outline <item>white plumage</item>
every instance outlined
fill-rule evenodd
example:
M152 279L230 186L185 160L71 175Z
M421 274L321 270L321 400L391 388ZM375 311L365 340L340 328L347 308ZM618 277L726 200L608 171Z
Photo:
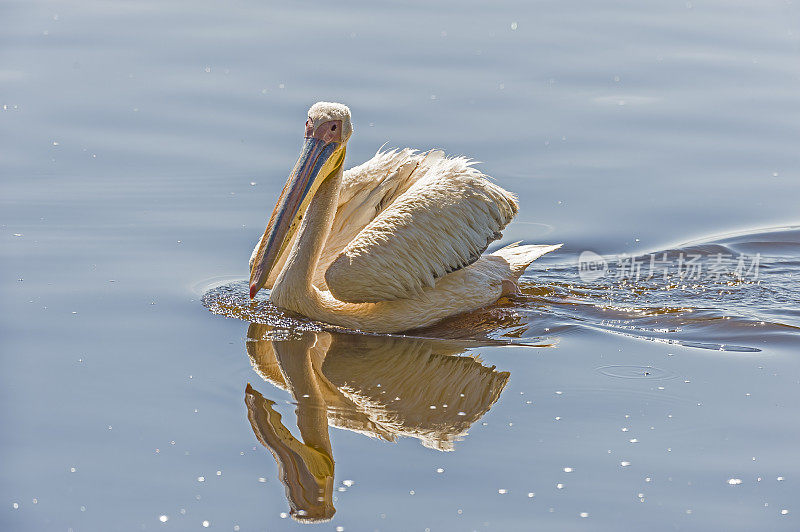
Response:
M350 302L374 302L418 295L423 288L433 288L435 279L475 262L492 241L500 237L500 232L512 219L518 209L514 196L491 182L464 157L447 158L442 151L421 152L408 148L401 150L379 151L371 160L344 172L336 214L314 275L313 284L320 288L328 288L340 300ZM266 286L270 289L281 268L275 267ZM292 247L288 246L277 264L283 265ZM259 247L260 240L250 258L251 267Z
M377 302L417 296L426 288L433 288L435 280L475 262L492 241L500 237L500 232L511 220L518 210L512 195L490 182L463 158L445 159L443 152L434 152L427 158L417 156L416 178L412 185L381 212L351 241L327 269L325 279L332 294L340 300L350 302Z
M517 279L534 259L561 246L509 246L487 256L480 256L518 212L515 196L493 183L464 157L447 158L442 151L419 152L407 149L380 152L363 164L344 172L338 167L323 175L305 213L298 213L299 231L284 237L289 241L262 279L262 285L273 289L269 298L279 306L329 323L376 332L395 332L432 324L450 315L474 310L495 302L504 293L515 292ZM349 110L339 104L316 104L309 112L306 137L321 147L321 131L330 137L337 124L343 124L342 130L351 131ZM255 271L268 249L263 239L274 238L274 221L283 214L277 206L267 230L251 256L251 294L260 287ZM300 159L295 173L318 162ZM343 152L348 138L344 135L338 145L335 141L323 146L337 145ZM283 205L284 195L301 194L285 189L278 206Z

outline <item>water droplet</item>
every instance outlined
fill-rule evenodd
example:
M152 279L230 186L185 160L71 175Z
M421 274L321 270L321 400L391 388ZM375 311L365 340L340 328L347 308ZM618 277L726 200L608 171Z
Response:
M587 518L589 516L588 512L582 512L579 514L581 518Z
M727 481L729 485L738 485L742 483L742 480L738 478L731 478Z
M199 476L198 478L197 476L197 481L199 482L203 482L205 481L205 477L203 476Z
M444 469L442 468L437 468L436 472L439 473L443 473L444 471Z
M564 472L569 473L574 471L575 470L571 467L564 467L563 470Z
M533 498L535 495L535 493L533 492L529 492L527 495L528 498Z
M786 515L790 512L789 511L788 509L782 509L780 513L782 514L780 515Z
M498 493L502 495L508 493L508 490L506 489L498 489Z
M627 467L631 465L631 462L627 461L621 461L620 464L623 467Z
M170 518L166 515L163 515L159 516L159 521L163 523L167 522L169 519Z
M208 528L210 526L210 522L208 520L204 520L202 523L202 525L204 528Z
M279 515L281 519L286 519L288 516L289 515L285 512L281 512Z
M259 477L258 480L259 483L264 483L268 480L264 477Z
M345 486L350 487L351 487L356 483L352 480L345 480L342 482Z
M510 27L512 31L516 31L518 28L518 24L516 21L511 23Z

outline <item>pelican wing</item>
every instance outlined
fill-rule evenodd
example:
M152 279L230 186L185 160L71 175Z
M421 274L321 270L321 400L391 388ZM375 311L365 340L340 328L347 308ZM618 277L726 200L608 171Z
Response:
M358 166L348 170L344 174L336 213L316 270L313 284L323 289L327 288L325 273L330 265L366 226L404 194L423 175L418 170L419 166L444 157L443 152L436 151L422 154L407 148L402 150L393 150L377 153L373 158Z
M370 221L343 249L327 269L325 276L327 286L337 299L349 302L374 302L413 297L427 287L432 287L436 279L468 265L477 260L490 243L501 236L500 232L513 218L518 208L513 195L492 183L465 158L445 158L437 155L420 161L415 171L419 175L408 189Z

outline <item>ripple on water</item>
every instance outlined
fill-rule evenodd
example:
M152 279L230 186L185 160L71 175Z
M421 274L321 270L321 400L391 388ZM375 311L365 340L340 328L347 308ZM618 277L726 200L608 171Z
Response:
M676 378L678 375L671 371L650 366L624 365L610 365L598 367L596 370L605 375L613 377L629 379L648 379L659 380Z
M249 285L245 279L236 280L217 280L206 289L201 298L202 304L212 313L253 323L261 323L285 330L306 331L322 331L322 325L302 316L283 311L271 304L268 299L268 294L259 293L253 301L249 297Z
M670 266L666 278L660 274L647 279L648 263L643 265L640 280L617 276L614 269L594 281L580 280L576 263L548 264L546 269L534 265L524 282L522 298L526 307L550 316L550 320L572 325L574 330L590 329L658 342L717 351L745 353L759 352L765 347L796 346L800 335L800 313L796 309L800 294L796 280L800 275L800 227L790 227L726 235L694 241L680 246L642 253L638 258L661 257L666 253L670 257L697 255L705 265L705 274L691 280L679 275L676 267ZM746 264L750 265L757 253L759 267L756 276L737 278L733 273L712 275L708 268L719 254L733 260L743 254L749 254ZM603 257L611 267L622 257Z
M796 346L800 335L800 312L796 308L800 293L796 280L800 275L800 228L782 228L773 230L731 234L697 241L652 253L691 253L709 257L719 254L760 253L760 267L758 280L706 277L690 283L679 277L656 277L635 282L605 278L581 283L575 263L539 265L535 263L521 283L522 294L510 299L504 298L494 306L448 319L432 327L407 333L415 336L543 347L553 346L558 337L590 330L669 344L723 352L755 353L767 346ZM276 308L269 301L265 290L252 302L246 279L214 279L195 287L202 292L202 302L212 313L291 330L310 331L337 329ZM604 374L622 378L665 378L664 371L656 368L647 376L643 368L607 367Z

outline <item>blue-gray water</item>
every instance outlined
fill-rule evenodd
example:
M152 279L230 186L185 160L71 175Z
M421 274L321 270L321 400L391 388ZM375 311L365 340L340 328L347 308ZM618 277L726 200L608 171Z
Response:
M531 530L710 530L796 530L800 498L800 359L800 230L800 6L786 1L329 3L55 2L8 0L0 6L0 383L0 528L6 530L221 530ZM353 110L355 133L347 151L349 166L368 158L384 143L471 155L503 186L519 194L522 211L502 242L566 243L559 252L533 264L518 297L407 338L358 336L326 331L246 298L247 259L298 151L307 108L317 100L343 101ZM292 500L271 451L301 456L304 436L317 448L330 438L332 522L313 526L292 520ZM324 401L291 377L312 338L320 347L314 368ZM586 249L605 257L609 270L598 280L581 279L575 259ZM624 274L632 255L645 262L667 253L667 276ZM696 280L677 267L680 256L700 255L704 268ZM719 253L726 259L724 275L708 272ZM294 437L275 428L275 412ZM403 391L417 400L406 407Z

